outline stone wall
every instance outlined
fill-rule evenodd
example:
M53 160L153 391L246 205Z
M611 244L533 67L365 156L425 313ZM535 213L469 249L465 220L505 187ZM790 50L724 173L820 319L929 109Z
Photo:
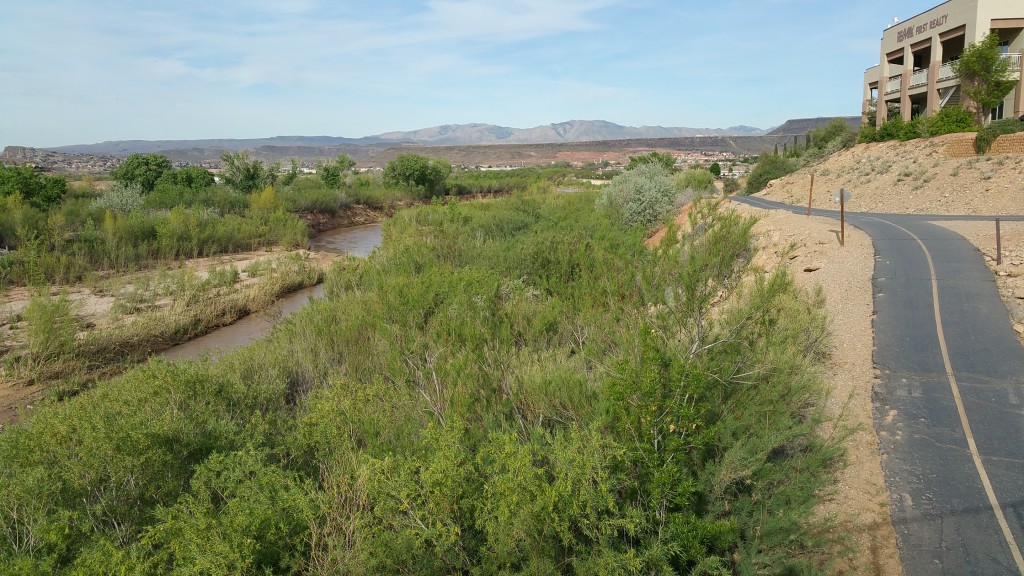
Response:
M965 134L961 137L950 139L945 150L946 155L951 158L964 158L976 155L975 146L975 134Z
M1011 134L999 136L994 142L988 153L991 155L1001 154L1020 155L1024 155L1024 132Z
M1002 135L996 138L987 154L992 155L1024 155L1024 132L1019 133ZM945 149L946 155L951 158L965 158L977 155L974 148L975 136L966 134L961 138L950 140Z

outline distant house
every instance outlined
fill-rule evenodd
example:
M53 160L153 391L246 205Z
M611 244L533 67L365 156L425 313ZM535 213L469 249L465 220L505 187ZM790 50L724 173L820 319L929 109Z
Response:
M981 41L991 30L999 34L1004 58L1009 59L1018 85L992 113L992 120L1024 115L1024 82L1021 75L1024 41L1024 0L950 0L905 21L895 20L882 34L879 64L864 73L863 117L866 121L870 104L875 102L878 110L886 111L891 104L898 107L904 121L925 114L933 114L942 108L960 103L964 100L957 75L953 73L950 63L960 57L966 46ZM876 114L878 126L886 120L886 113Z

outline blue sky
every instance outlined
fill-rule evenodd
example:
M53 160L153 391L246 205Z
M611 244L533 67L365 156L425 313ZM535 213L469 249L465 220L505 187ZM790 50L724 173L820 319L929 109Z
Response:
M0 15L0 145L50 146L132 139L248 138L281 135L324 135L354 137L447 124L479 122L521 128L574 119L601 119L625 125L721 127L743 124L765 128L790 118L859 114L863 70L877 63L880 33L894 15L906 20L937 2L873 0L720 0L715 2L682 0L377 0L370 2L298 0L112 1L1 0Z

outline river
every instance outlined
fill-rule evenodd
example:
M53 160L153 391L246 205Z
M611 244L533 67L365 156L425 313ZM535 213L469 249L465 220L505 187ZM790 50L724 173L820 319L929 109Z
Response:
M216 358L266 335L278 323L307 305L313 299L324 297L324 286L320 284L290 294L280 299L270 308L259 313L244 317L234 323L164 351L159 355L170 361L207 357ZM322 233L310 241L310 249L366 257L381 243L381 224L372 224L333 230Z

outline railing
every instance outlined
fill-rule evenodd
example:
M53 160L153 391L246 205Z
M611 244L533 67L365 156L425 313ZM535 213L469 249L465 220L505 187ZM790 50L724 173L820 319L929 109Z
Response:
M937 81L942 81L952 79L958 76L953 70L950 61L941 65L939 69Z
M928 84L929 76L929 69L920 69L914 71L911 76L909 82L909 88L914 88ZM959 76L952 69L952 62L948 62L940 65L936 81L939 82L955 79ZM1000 56L1010 61L1009 71L1013 72L1020 72L1022 69L1022 57L1021 53L1005 53ZM889 77L885 90L885 94L898 93L901 89L902 73Z
M1006 53L1001 55L1002 57L1010 60L1010 71L1021 71L1022 58L1020 53Z
M901 88L902 73L894 76L890 76L886 85L886 89L885 93L887 94L899 92Z
M928 83L928 69L918 69L920 70L915 70L911 76L909 84L909 88L913 88L929 84Z

